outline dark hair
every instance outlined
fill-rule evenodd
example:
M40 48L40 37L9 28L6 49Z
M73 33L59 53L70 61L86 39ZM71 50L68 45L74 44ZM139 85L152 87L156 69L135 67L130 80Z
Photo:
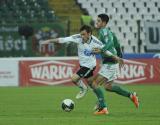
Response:
M99 14L98 17L101 18L102 22L104 22L108 23L109 21L109 16L106 14Z
M84 25L80 28L80 32L81 31L85 30L87 33L91 33L92 35L92 30L90 26L86 25Z

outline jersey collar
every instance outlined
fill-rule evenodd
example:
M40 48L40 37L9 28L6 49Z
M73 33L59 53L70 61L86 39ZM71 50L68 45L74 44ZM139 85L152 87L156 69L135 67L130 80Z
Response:
M89 41L88 39L87 44L90 44L92 40L92 36L90 36Z

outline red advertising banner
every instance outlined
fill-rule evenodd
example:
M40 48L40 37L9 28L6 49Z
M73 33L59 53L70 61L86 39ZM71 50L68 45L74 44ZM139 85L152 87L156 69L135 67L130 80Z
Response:
M71 84L71 80L70 78L73 74L77 70L79 66L78 65L78 60L51 60L46 61L41 60L43 61L20 61L20 86L40 85L49 85L66 84Z
M135 59L131 60L125 60L125 64L124 67L119 70L118 80L117 78L116 82L119 83L123 84L138 83L143 83L148 84L159 83L160 85L160 59Z
M69 59L70 60L52 60L28 61L20 61L20 86L40 85L54 85L63 84L67 85L72 83L70 78L74 72L75 73L78 70L79 66L78 60L77 59L73 60ZM160 59L136 59L132 60L125 60L125 64L124 67L119 70L119 73L118 78L115 82L122 84L140 83L151 84L156 83L160 83ZM96 74L98 72L99 66L98 66L96 70Z

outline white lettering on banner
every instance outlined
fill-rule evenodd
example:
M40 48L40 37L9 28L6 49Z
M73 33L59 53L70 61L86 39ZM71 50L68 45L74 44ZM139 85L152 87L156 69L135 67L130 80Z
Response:
M128 78L140 77L144 77L145 74L144 73L145 67L144 66L140 66L129 64L131 65L125 64L126 65L122 68L120 70L119 78L123 78L124 79L125 78L130 79Z
M72 67L60 66L52 65L50 66L44 66L31 68L31 70L32 78L39 79L46 79L50 80L55 79L59 79L71 77L72 73L73 75Z
M126 63L124 67L120 69L118 75L118 79L116 81L117 83L121 83L124 84L136 82L141 81L146 79L146 75L145 72L147 64L145 63L135 61L129 60L125 60L125 64ZM151 67L153 67L151 64L150 69L150 78L153 78L153 68Z
M150 67L150 78L153 78L154 76L154 69L152 64Z
M34 67L36 68L31 68L31 73L33 78L40 78L41 72L41 68L43 67Z
M21 39L16 39L16 40L11 37L13 36L9 36L6 40L5 38L5 42L1 37L0 40L0 50L12 51L13 49L17 51L21 50L25 51L27 48L26 43L27 45L26 41L27 42L24 37L20 38Z
M30 65L31 77L30 81L39 82L39 83L48 84L61 84L65 82L63 81L70 81L70 78L73 74L73 72L75 65L71 64L58 61L48 61L46 62L39 63L32 65Z

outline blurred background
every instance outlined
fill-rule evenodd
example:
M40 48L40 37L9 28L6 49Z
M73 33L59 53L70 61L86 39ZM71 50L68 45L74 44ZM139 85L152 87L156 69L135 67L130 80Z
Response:
M131 83L160 83L160 65L159 61L160 55L160 0L0 0L0 58L1 63L0 70L0 85L6 86L11 85L20 86L24 84L27 86L33 83L35 85L42 83L53 85L56 84L63 84L66 79L70 82L70 77L77 69L79 65L77 55L77 46L75 43L63 44L59 44L51 43L42 47L39 42L52 38L63 37L78 33L81 26L84 24L90 25L93 29L93 34L97 35L96 29L94 28L96 20L97 14L105 13L109 15L110 19L108 26L117 36L120 42L123 53L123 58L126 59L124 68L120 69L118 80L115 82L124 84ZM101 56L97 56L98 59Z
M126 53L151 53L160 52L160 0L0 0L0 57L19 57L60 56L73 56L77 55L77 50L76 45L72 43L68 44L58 45L60 44L51 44L44 46L40 46L39 43L44 40L51 38L62 37L78 33L81 25L86 24L91 25L94 31L95 20L97 15L101 13L107 13L110 17L110 21L108 26L111 30L117 34L117 36L121 43L123 52Z
M67 125L98 125L96 123L112 125L160 125L160 66L160 0L0 0L0 114L0 125ZM94 117L92 114L96 99L92 92L88 92L87 96L81 100L76 100L74 95L80 90L71 81L71 76L76 72L79 67L79 61L77 55L77 47L74 43L64 44L49 44L41 47L40 42L51 38L63 37L78 33L81 25L85 24L90 25L93 29L93 34L97 35L96 29L94 29L96 16L101 13L105 13L109 15L110 19L108 26L117 36L121 44L125 66L119 69L118 79L114 82L125 85L129 90L137 92L140 98L140 107L137 111L130 101L124 98L108 92L105 95L110 108L111 116ZM75 110L70 113L64 113L61 108L61 101L69 97L75 101ZM101 66L97 65L95 74Z

